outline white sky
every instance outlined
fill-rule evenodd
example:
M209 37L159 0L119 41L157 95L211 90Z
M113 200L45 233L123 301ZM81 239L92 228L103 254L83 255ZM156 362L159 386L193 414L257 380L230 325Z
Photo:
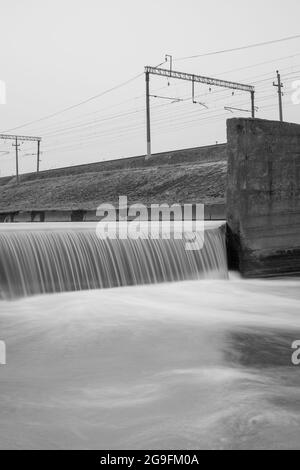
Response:
M174 55L174 69L234 80L256 85L259 110L258 117L278 119L276 90L272 85L276 69L280 69L285 86L284 111L285 121L300 122L300 107L291 103L291 82L300 78L300 39L259 48L185 61L176 61L177 57L187 56L300 34L300 0L253 0L249 2L234 0L208 2L199 0L108 0L23 0L1 0L0 37L1 44L0 79L7 83L7 105L0 105L0 128L2 132L60 110L108 89L142 72L144 65L156 65L162 62L166 53ZM25 135L40 135L43 139L42 169L145 153L145 120L144 77L142 76L130 84L80 107L50 119L9 132ZM233 96L230 90L213 89L210 93L207 86L198 85L196 91L208 109L195 105L188 101L176 104L152 98L152 142L153 152L210 144L226 140L226 117L247 115L247 113L225 114L224 105L249 109L249 98L247 94ZM171 79L169 87L166 79L154 77L150 80L152 93L185 99L191 95L191 84ZM0 142L1 176L14 173L14 154L10 142ZM21 145L20 172L35 170L35 163L34 146L28 143ZM254 65L244 70L228 71Z

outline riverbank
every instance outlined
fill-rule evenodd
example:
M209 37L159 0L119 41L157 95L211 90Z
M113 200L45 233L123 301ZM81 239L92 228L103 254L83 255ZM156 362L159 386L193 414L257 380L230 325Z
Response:
M227 166L226 159L226 144L182 150L153 155L150 160L145 160L144 156L120 159L46 171L21 175L18 185L15 177L0 178L0 213L4 214L25 212L30 213L46 211L58 216L58 221L62 220L57 212L74 211L95 211L100 204L105 203L117 204L119 196L127 196L129 204L141 203L145 205L166 203L171 204L201 203L209 205L224 204ZM64 220L70 220L68 215Z
M117 205L119 196L127 196L129 204L142 203L146 205L163 203L172 204L176 203L185 204L189 203L218 204L224 204L227 166L225 161L220 162L198 163L183 163L171 166L104 171L44 178L21 182L17 184L13 182L0 186L0 213L54 211L95 211L100 204L109 203Z

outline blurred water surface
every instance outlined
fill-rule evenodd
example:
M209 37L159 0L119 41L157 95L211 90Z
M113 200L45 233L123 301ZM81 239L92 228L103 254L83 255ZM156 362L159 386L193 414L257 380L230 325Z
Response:
M230 280L201 280L37 296L0 302L0 338L7 343L7 366L0 366L0 448L109 449L256 449L272 448L279 449L300 448L300 368L291 365L292 342L300 338L300 279L246 281L232 276Z

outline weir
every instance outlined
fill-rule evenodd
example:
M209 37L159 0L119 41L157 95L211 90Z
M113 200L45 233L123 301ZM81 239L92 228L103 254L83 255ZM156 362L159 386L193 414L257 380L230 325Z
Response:
M224 225L213 224L205 230L203 249L187 252L185 240L169 239L114 239L102 239L96 236L95 228L79 225L72 229L69 224L43 224L43 229L29 228L27 224L7 225L0 231L0 297L8 299L46 293L118 287L123 286L209 278L223 279L228 277Z

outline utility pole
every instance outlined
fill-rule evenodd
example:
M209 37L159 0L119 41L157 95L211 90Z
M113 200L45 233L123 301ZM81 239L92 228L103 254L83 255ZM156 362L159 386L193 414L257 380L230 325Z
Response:
M283 84L281 81L281 76L278 70L277 73L277 83L273 82L273 86L278 88L279 106L279 117L281 122L283 122L283 113L282 96L283 96L282 89L284 85Z
M146 110L147 130L147 154L146 159L152 158L151 157L151 135L150 114L150 74L147 70L145 73L146 85Z
M38 140L37 143L37 173L39 173L40 159L40 140Z
M16 137L15 140L15 144L11 144L15 147L16 151L16 177L17 185L19 182L19 170L18 153L18 149L20 146L20 144L18 144L18 137Z
M251 110L252 118L255 119L255 110L256 112L255 103L255 91L251 91Z

